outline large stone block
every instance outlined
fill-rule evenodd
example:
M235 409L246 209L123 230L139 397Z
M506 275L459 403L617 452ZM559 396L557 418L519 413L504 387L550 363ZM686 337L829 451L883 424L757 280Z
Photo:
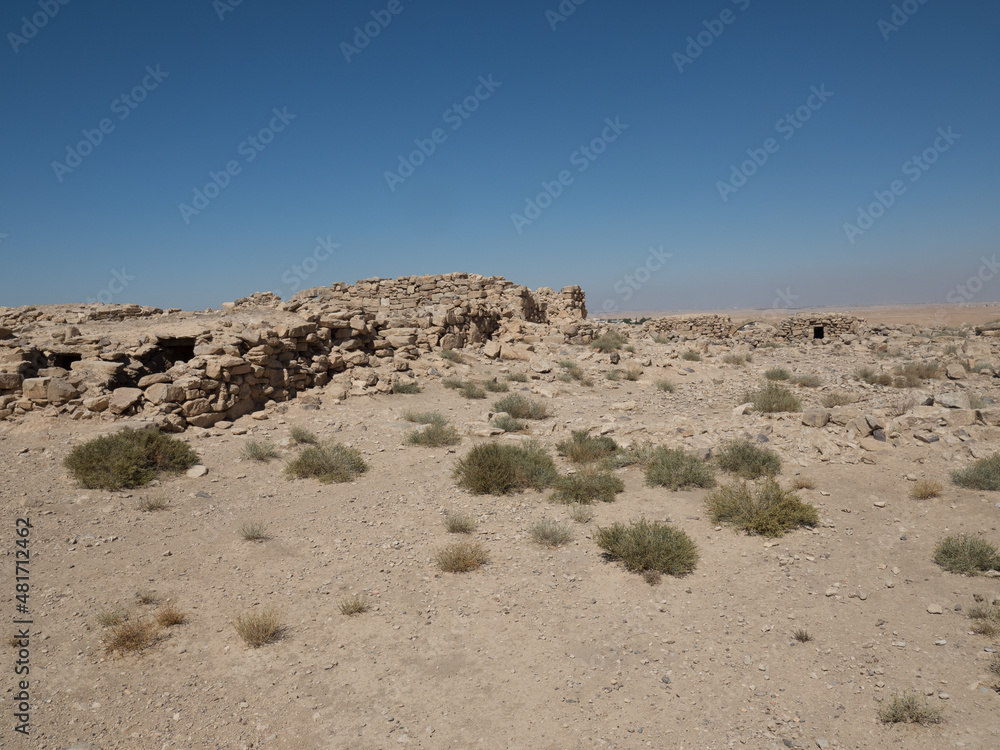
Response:
M20 388L24 378L20 373L14 372L0 372L0 390L12 390Z
M183 401L185 396L185 390L177 385L166 383L156 383L145 390L145 396L147 400L154 404L171 403L179 403Z
M29 399L43 400L47 399L47 388L51 378L45 377L39 378L30 378L23 380L22 389L24 398Z
M48 401L55 403L60 403L65 402L77 397L80 391L74 385L64 378L52 378L47 385L46 391Z
M125 413L129 409L137 404L143 398L143 390L136 388L131 388L128 387L115 389L110 397L109 408L112 413L119 414Z

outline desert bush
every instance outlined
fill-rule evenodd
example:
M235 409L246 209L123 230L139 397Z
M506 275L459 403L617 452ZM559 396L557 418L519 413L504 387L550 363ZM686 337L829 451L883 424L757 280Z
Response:
M156 603L158 600L156 594L150 590L141 590L135 595L138 602L143 605L148 605Z
M812 641L813 639L812 635L805 628L799 627L801 628L796 628L793 632L793 637L797 642L804 643Z
M933 556L934 562L946 570L955 573L973 574L990 570L1000 570L1000 558L996 547L987 541L979 538L962 534L955 536L949 536L941 540L936 547Z
M233 624L234 628L246 644L252 648L256 648L279 641L284 635L286 630L277 611L272 609L247 612L237 617Z
M566 527L551 519L544 519L537 522L530 527L529 533L533 541L541 545L554 548L567 543L572 540L573 536L572 532Z
M940 496L944 488L942 484L936 481L930 480L921 480L914 484L910 492L911 497L918 499L930 499Z
M681 354L681 358L686 361L698 362L702 362L702 357L700 353L696 351L692 350L687 350Z
M643 372L641 367L633 363L629 365L623 373L622 377L629 382L634 382L639 380Z
M502 415L492 420L491 425L502 430L506 433L513 433L522 432L526 430L528 426L526 422L512 417L508 415Z
M934 362L925 362L911 361L903 364L895 369L894 374L907 378L911 383L914 378L918 384L923 380L940 378L942 374L940 363Z
M516 419L524 419L541 420L550 416L550 411L547 405L539 401L533 400L520 393L509 395L500 399L493 404L493 412L504 412Z
M623 375L623 371L619 369L612 369L604 372L605 378L610 381L615 382L620 381Z
M763 476L774 476L781 472L781 460L777 453L770 449L761 447L745 439L730 441L724 444L717 455L719 465L722 469L736 474L744 479L756 479Z
M987 401L978 393L972 392L967 395L969 395L970 409L979 410L985 408L987 405Z
M461 513L450 513L446 515L444 523L446 530L450 533L455 533L468 534L474 531L476 526L475 521L471 516Z
M587 430L573 430L571 439L560 442L556 447L559 453L574 462L579 463L591 462L605 458L615 453L619 448L618 444L611 438L607 436L591 436Z
M778 367L770 368L764 372L764 376L766 379L774 381L786 381L791 379L791 375L786 369Z
M628 525L616 523L606 528L598 528L594 538L599 547L605 550L612 559L621 560L627 570L631 572L658 571L663 574L681 576L691 573L697 563L698 555L695 544L685 532L662 522L651 522L641 519Z
M594 512L592 507L588 505L579 503L574 503L569 506L569 516L575 523L585 524L592 520L594 516Z
M510 381L517 382L527 382L529 379L527 374L519 372L514 372L506 375L506 379Z
M418 424L445 424L447 421L443 415L437 412L422 412L408 411L403 414L403 418L407 421Z
M484 381L483 385L486 391L497 393L498 392L509 392L509 385L505 382L494 379L485 381Z
M408 444L426 447L440 447L460 444L461 438L453 426L440 422L432 422L422 429L416 429L407 433L406 440Z
M818 513L813 505L803 502L793 491L785 490L775 481L769 478L754 486L744 481L725 486L710 494L707 499L707 506L712 523L731 525L750 534L757 534L769 537L778 537L801 526L815 526L819 520Z
M823 384L821 380L818 376L810 374L795 376L792 381L793 384L802 387L815 388Z
M459 389L459 393L465 398L475 400L485 399L487 396L486 390L470 381L465 381Z
M461 389L466 382L460 378L452 376L449 376L442 379L442 385L446 388L456 390Z
M558 477L554 483L555 491L549 500L553 502L568 504L592 504L598 501L603 502L613 502L616 495L624 491L624 482L617 476L609 472L595 469L586 469L573 474Z
M564 360L559 362L559 365L564 369L564 373L570 380L581 381L581 382L587 380L583 370L579 365L579 364L571 360Z
M847 405L855 402L854 398L848 394L837 392L825 394L821 397L821 404L826 408L833 408L837 406Z
M967 615L972 621L971 629L974 633L992 638L1000 634L1000 600L994 600L990 603L982 602L983 597L976 595L977 604L968 608ZM997 672L993 667L1000 657L996 657L990 671Z
M634 444L630 446L621 448L614 454L605 459L602 463L603 467L609 469L617 469L635 465L644 466L651 460L655 454L657 447L649 442Z
M269 538L266 525L264 522L257 520L249 520L241 523L238 530L241 537L247 541L263 541Z
M246 460L251 460L261 462L266 462L279 456L279 452L276 446L269 442L265 441L259 441L251 439L246 442L241 451L241 457Z
M671 337L661 334L654 334L653 339L654 343L661 344L668 344L672 343Z
M940 723L942 719L941 711L929 705L923 699L912 693L904 693L896 696L878 709L878 717L880 721L887 724L900 723L911 723L923 725Z
M489 557L487 550L480 543L458 542L447 546L436 555L436 561L438 568L445 572L461 573L473 571L488 563Z
M103 628L112 627L126 621L129 617L128 610L120 605L117 604L97 612L97 622Z
M660 379L655 382L656 387L661 391L669 393L674 393L676 389L675 385L669 380L665 379Z
M802 407L800 399L788 389L773 382L768 382L756 391L749 392L744 395L744 402L749 402L754 410L765 413L788 412L794 412L801 411Z
M159 627L164 628L176 626L184 623L188 616L176 606L168 603L160 607L155 614L155 621Z
M451 349L442 349L439 353L442 358L454 363L463 363L464 359L461 354Z
M316 445L319 441L317 435L311 431L301 426L291 426L289 433L290 437L298 443L305 445Z
M591 343L591 347L601 352L610 352L621 348L628 343L628 338L619 332L614 330L610 330L602 334Z
M112 653L116 651L122 654L140 652L152 645L157 639L158 628L154 623L143 618L129 619L112 626L109 633L104 642L106 653Z
M326 442L306 448L286 465L284 472L288 478L315 478L322 483L340 483L352 481L359 475L367 471L368 467L359 451L335 442Z
M792 489L814 489L816 485L814 480L811 477L799 476L792 481Z
M65 465L72 475L84 488L114 490L146 486L155 478L158 472L175 473L188 469L197 463L197 454L186 443L156 430L137 430L126 428L113 434L96 438L73 448L65 460Z
M1000 491L1000 454L994 454L988 457L979 460L964 469L956 471L952 474L952 482L958 486L968 489L990 491Z
M143 512L153 512L165 510L169 507L169 503L166 497L160 496L154 496L140 499L137 505L138 509Z
M973 367L971 372L978 374L985 372L991 372L997 367L993 362L977 362Z
M865 366L857 369L854 374L857 379L872 385L891 386L894 381L892 376L887 373L881 372L869 366Z
M751 355L738 354L732 353L727 353L722 358L722 363L742 366L753 360Z
M422 388L415 382L397 382L392 384L391 393L397 395L408 395L420 393Z
M655 449L650 459L645 465L646 485L651 486L663 486L675 491L692 487L705 488L715 487L715 477L713 467L702 459L686 454L683 450L660 447Z
M358 614L362 614L370 610L371 606L369 600L362 594L356 594L339 603L339 611L346 616L353 616Z
M460 486L475 494L503 495L531 488L540 490L551 486L559 476L552 459L542 447L533 441L527 441L519 445L504 445L493 443L483 443L472 448L466 456L459 460L454 472Z

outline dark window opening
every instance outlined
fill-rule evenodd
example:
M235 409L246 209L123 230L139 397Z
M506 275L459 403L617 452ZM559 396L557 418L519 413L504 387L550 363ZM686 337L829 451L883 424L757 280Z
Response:
M161 338L158 342L162 358L166 363L167 368L179 362L186 362L194 358L195 338Z
M814 326L814 339L825 339L825 326Z
M82 355L75 353L54 353L49 359L49 367L55 367L70 370L73 362L82 361Z

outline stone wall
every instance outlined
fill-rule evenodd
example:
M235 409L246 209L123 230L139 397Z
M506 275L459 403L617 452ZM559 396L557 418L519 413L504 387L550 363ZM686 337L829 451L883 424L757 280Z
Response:
M858 334L866 324L863 319L840 313L824 314L799 314L773 321L766 318L739 326L735 325L729 316L713 314L660 317L646 322L643 327L653 335L662 335L681 340L694 340L700 338L726 339L733 338L753 343L775 338L792 339L813 339L817 328L822 328L824 338L845 334Z
M675 316L656 318L646 322L643 326L654 335L663 335L677 338L691 340L704 337L715 338L729 338L735 330L730 316L709 314L704 315Z
M845 334L858 334L866 324L866 320L845 314L835 313L828 314L798 314L781 320L777 325L779 337L795 339L814 339L817 328L822 329L823 337L828 337Z

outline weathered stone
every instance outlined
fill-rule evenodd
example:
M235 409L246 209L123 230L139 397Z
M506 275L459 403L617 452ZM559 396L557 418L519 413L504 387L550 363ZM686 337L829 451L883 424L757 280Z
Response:
M91 411L98 412L102 412L108 409L110 402L110 396L106 394L105 394L83 400L83 406Z
M501 346L498 342L491 340L485 342L483 349L483 354L489 359L496 359L500 356L501 350Z
M0 390L12 390L20 388L24 378L20 373L14 372L0 372Z
M166 383L158 383L151 386L145 390L145 396L148 401L154 404L171 403L180 403L184 401L185 395L185 390L177 385Z
M968 374L963 366L959 364L952 364L947 366L946 371L946 378L953 380L958 380L966 378Z
M953 409L970 409L971 407L969 396L962 392L949 392L935 395L935 404Z
M79 394L79 390L71 383L67 380L62 378L53 378L48 382L46 390L47 398L51 403L61 403L76 398Z
M808 426L818 428L825 427L830 420L831 412L825 409L810 409L803 413L802 420L802 424Z
M914 438L921 442L929 444L940 441L940 437L932 433L928 432L918 432L914 434Z
M51 378L45 377L39 378L30 378L23 380L22 387L22 391L24 398L29 399L43 400L47 399L47 390L48 384Z
M137 386L142 389L145 389L152 385L160 383L168 383L172 381L171 376L165 373L155 373L143 377L138 381Z
M548 373L552 371L553 367L552 363L540 357L533 357L529 363L529 368L533 371L539 373Z
M130 388L129 387L114 389L109 402L109 408L112 413L118 414L122 414L138 403L143 396L143 390L136 388Z
M227 415L225 413L209 411L195 415L186 418L188 423L197 427L208 428L225 419Z
M208 474L208 470L206 466L198 464L186 471L186 476L190 478L199 478L204 476Z

